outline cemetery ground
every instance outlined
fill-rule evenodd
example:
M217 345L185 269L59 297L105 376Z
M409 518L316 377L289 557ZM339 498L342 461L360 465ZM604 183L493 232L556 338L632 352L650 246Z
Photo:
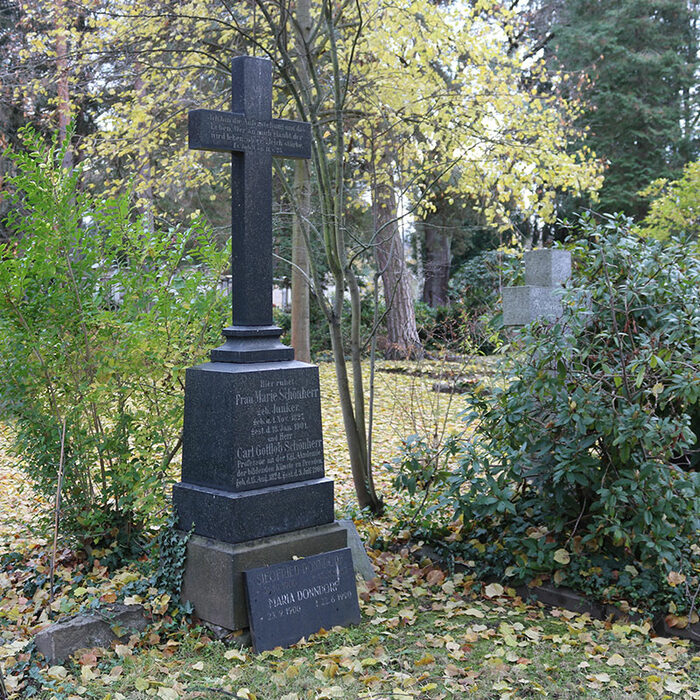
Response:
M354 497L331 364L323 363L321 371L326 471L335 481L337 516L354 517L378 574L373 582L359 584L362 624L353 628L323 631L289 649L254 654L233 636L219 641L213 631L185 622L167 592L153 588L144 594L133 594L149 562L143 561L109 570L110 551L94 551L91 566L69 547L61 546L57 556L55 601L49 602L48 581L51 543L33 533L32 525L53 506L34 497L6 449L10 426L0 428L0 663L10 697L75 698L284 698L288 700L307 698L541 698L700 698L700 649L685 640L655 636L648 622L593 620L589 616L528 602L500 582L479 582L468 571L451 574L427 557L420 542L394 527L398 512L411 506L392 487L392 473L383 466L396 456L400 439L417 432L462 431L460 395L431 391L435 379L420 366L385 362L377 373L374 436L375 477L388 505L385 518L371 520L353 510ZM31 645L32 636L51 621L114 601L143 604L150 622L146 630L106 649L84 649L61 664L48 665ZM499 381L495 365L488 359L469 362L465 377L475 383Z

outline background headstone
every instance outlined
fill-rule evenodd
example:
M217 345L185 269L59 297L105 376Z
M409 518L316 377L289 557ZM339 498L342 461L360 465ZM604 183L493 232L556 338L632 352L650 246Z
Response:
M525 285L521 286L503 288L503 325L508 326L524 326L536 319L556 320L562 315L560 291L571 275L571 256L569 252L561 249L540 249L524 252Z

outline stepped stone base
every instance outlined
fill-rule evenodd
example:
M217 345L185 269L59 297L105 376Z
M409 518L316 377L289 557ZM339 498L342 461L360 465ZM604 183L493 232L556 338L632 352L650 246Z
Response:
M347 531L335 521L327 524L252 541L234 544L204 537L193 535L188 542L186 563L181 598L192 603L197 616L204 621L231 630L241 629L248 626L248 620L242 572L246 570L343 548L347 546Z
M333 502L333 480L324 478L237 493L208 488L186 483L178 483L173 486L173 502L180 530L189 531L194 524L194 534L231 543L245 542L256 539L331 523L334 519Z

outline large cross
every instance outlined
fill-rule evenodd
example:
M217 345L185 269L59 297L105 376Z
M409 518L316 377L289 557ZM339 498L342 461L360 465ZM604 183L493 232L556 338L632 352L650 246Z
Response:
M223 332L228 337L271 335L263 330L273 328L272 311L272 157L311 158L311 129L308 123L276 119L271 116L272 82L272 63L266 59L243 56L232 60L232 108L230 112L200 109L189 111L189 148L232 153L232 328Z

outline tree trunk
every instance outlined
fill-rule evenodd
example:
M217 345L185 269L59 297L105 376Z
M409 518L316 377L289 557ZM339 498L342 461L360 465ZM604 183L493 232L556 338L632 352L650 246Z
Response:
M397 221L397 204L395 191L390 179L386 177L381 180L375 176L372 205L375 228L374 250L376 262L382 279L386 308L387 344L385 355L391 359L405 359L422 355L422 348L416 326L414 305L409 276L405 261L404 247ZM386 151L380 160L380 164L387 169L391 169L391 160Z
M153 188L151 174L151 156L148 144L140 142L138 156L140 161L137 167L137 181L135 191L137 199L137 208L145 219L147 230L153 232L155 226L153 200ZM146 99L146 88L142 78L143 64L135 58L133 66L135 76L134 85L134 91L138 99ZM147 133L147 127L144 122L140 122L138 132Z
M304 229L310 213L310 172L308 162L304 160L297 160L295 164L294 195L297 204L294 211L292 237L291 316L291 342L295 352L295 359L304 362L311 362L310 343L310 323L309 290L308 280L310 271L308 251Z
M310 272L309 253L307 245L308 235L308 221L311 209L310 174L309 163L305 160L297 160L295 164L294 181L294 196L296 203L294 210L292 234L291 317L291 342L295 352L295 359L304 362L311 362L310 342L309 276ZM297 0L296 9L296 37L294 54L303 91L308 95L311 90L306 48L312 30L311 9L311 0Z
M451 235L438 230L426 222L423 226L425 251L424 266L424 279L422 301L432 308L448 305L448 288L451 258Z
M56 49L57 110L59 139L61 143L65 141L70 123L71 111L69 93L68 52L67 29L67 15L64 0L55 0L54 11L55 11ZM73 169L73 157L72 150L69 146L66 150L63 160L63 167L69 170Z

